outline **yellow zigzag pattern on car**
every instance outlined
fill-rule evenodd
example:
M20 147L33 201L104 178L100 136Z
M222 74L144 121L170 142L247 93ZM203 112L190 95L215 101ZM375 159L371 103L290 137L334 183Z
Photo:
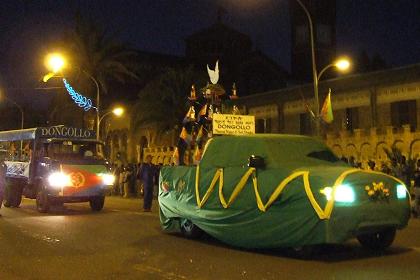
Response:
M221 168L217 169L209 187L201 200L199 190L199 166L197 166L195 184L197 205L200 208L206 203L209 197L214 190L217 181L219 181L219 188L218 192L220 201L224 208L228 208L233 203L245 186L250 176L253 175L252 180L258 208L262 211L265 212L279 196L284 189L290 182L299 177L302 176L306 194L312 206L320 219L329 219L331 215L334 205L334 198L328 201L324 209L321 208L314 196L310 187L309 176L309 171L298 171L293 173L284 179L277 187L271 195L266 203L264 204L259 193L257 178L255 175L256 169L251 167L242 177L234 189L227 202L223 193L223 169ZM358 172L377 173L379 172L363 171L359 169L349 169L340 174L333 185L332 197L335 197L336 188L341 185L345 178L350 174ZM389 176L401 183L403 184L399 179Z

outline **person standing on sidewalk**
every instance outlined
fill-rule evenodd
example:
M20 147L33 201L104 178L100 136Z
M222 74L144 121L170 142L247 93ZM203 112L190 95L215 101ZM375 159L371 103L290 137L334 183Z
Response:
M7 168L5 164L3 159L1 159L0 162L0 209L1 209L3 201L4 196L4 192L6 184L6 174ZM0 216L1 218L1 213Z
M151 163L152 157L148 154L145 161L141 166L137 175L139 180L141 180L143 184L144 197L143 198L144 202L143 207L143 211L146 212L150 212L151 210L152 203L153 197L153 191L154 179L156 171L156 170L155 166Z
M126 169L123 181L123 196L124 198L128 198L130 195L130 185L132 173L131 167L128 165L126 168Z

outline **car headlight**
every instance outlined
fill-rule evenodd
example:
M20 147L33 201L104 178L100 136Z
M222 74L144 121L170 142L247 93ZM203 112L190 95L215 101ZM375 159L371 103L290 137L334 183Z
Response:
M101 177L104 184L105 185L113 185L115 181L115 176L111 174L99 174L100 178Z
M51 187L60 188L65 186L69 186L71 185L71 181L69 176L61 172L55 172L51 174L50 174L48 178L48 181Z
M348 185L340 185L336 187L334 200L337 202L350 203L354 202L355 200L355 195L354 191L352 187ZM332 195L333 189L332 187L327 187L321 190L321 191L326 197L328 201L332 199Z
M400 184L398 185L397 186L397 198L400 199L405 199L407 196L407 187L406 189L405 185Z

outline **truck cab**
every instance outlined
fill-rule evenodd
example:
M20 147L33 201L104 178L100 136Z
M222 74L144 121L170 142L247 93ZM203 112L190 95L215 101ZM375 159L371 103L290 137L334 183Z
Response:
M21 202L22 194L28 198L36 199L38 212L48 212L50 205L74 202L89 202L92 210L97 211L103 209L105 194L108 188L113 184L114 178L110 171L108 163L103 155L103 142L96 140L95 131L60 126L58 127L47 127L10 131L0 132L0 141L3 147L7 148L7 152L3 160L7 167L6 178L7 183L4 206L9 207L18 207ZM20 150L15 148L20 146Z

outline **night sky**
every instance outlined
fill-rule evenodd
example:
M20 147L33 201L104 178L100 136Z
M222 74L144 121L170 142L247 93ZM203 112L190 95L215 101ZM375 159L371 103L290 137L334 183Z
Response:
M244 33L250 35L256 47L278 62L285 69L289 70L290 52L290 30L287 0L125 0L107 0L101 1L77 0L45 0L41 1L17 0L2 0L0 7L0 52L2 59L0 63L0 80L4 88L34 87L43 73L43 59L45 54L54 49L55 41L60 38L64 29L72 24L75 12L79 7L82 14L91 16L111 31L117 32L123 41L140 50L177 55L184 55L184 39L189 35L216 22L219 4L227 10L222 22ZM377 54L384 58L388 65L399 66L420 62L420 0L337 0L337 54L345 54L351 57L363 49L371 56ZM22 95L17 91L7 95Z

